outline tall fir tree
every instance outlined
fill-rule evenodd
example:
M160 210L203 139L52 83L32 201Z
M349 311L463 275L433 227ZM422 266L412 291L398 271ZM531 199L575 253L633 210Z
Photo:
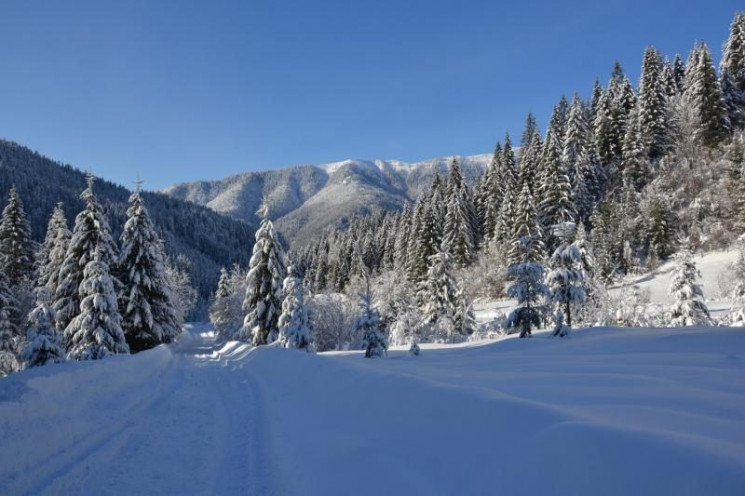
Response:
M87 188L82 192L81 197L85 203L85 207L76 217L72 235L62 264L60 268L58 285L55 293L53 307L56 313L56 324L58 332L63 332L75 316L80 313L81 298L79 290L84 278L84 271L87 264L93 260L94 254L98 253L99 261L109 267L114 266L117 260L117 247L111 235L109 225L102 208L93 192L94 177L90 174L87 179ZM69 353L71 344L69 340L65 343ZM112 281L115 286L118 281Z
M375 307L373 303L373 296L369 277L364 277L365 288L359 295L360 300L358 306L361 314L355 319L354 328L355 335L361 335L362 339L362 346L365 351L365 358L383 358L387 353L388 344L384 332L379 312Z
M695 48L687 68L686 79L686 87L684 95L686 102L694 116L695 121L694 135L698 142L707 147L715 147L727 137L730 126L728 114L719 80L717 78L711 54L706 44L700 43Z
M24 366L28 368L63 362L65 358L64 342L61 335L55 329L55 313L50 304L51 300L51 294L47 286L37 287L37 298L36 305L28 315L26 330L26 345L21 356Z
M541 230L537 220L537 215L531 194L527 186L524 186L518 201L518 208L517 225L515 231L515 237L510 253L510 266L508 271L513 280L507 289L507 295L517 299L518 307L509 314L505 323L506 328L519 330L521 338L530 336L533 328L540 326L545 316L547 309L541 300L549 295L549 291L543 282L545 270L541 262L544 249Z
M723 96L731 125L734 129L745 128L745 13L740 12L735 14L731 24L729 36L723 47L723 53L720 65L720 74Z
M450 342L454 337L455 327L455 319L458 308L458 286L454 276L450 254L445 251L439 251L430 257L430 263L426 279L419 286L419 298L422 303L422 314L425 321L432 326L443 320L442 324L447 324L444 329L450 330L450 336L442 336Z
M101 359L114 354L127 354L129 350L121 325L121 316L118 310L117 297L113 280L110 274L109 267L105 260L108 256L106 247L100 245L94 252L93 257L85 266L82 281L79 288L80 312L69 324L65 331L68 359L83 360Z
M18 309L18 303L9 285L4 272L0 270L0 377L8 375L20 369L20 362L18 358L18 352L22 340L18 327L11 317L17 313Z
M571 186L564 162L561 158L561 152L557 139L552 132L549 132L546 140L542 162L544 174L541 178L539 193L542 199L539 209L540 213L541 225L548 229L556 225L575 220L576 212L571 194Z
M0 263L11 287L16 286L21 283L32 281L34 276L34 267L35 259L34 255L35 247L31 237L30 228L21 200L14 185L10 190L8 202L2 213L2 217L0 221Z
M282 286L285 276L284 255L274 230L272 222L268 219L268 207L264 204L258 212L262 219L261 224L255 235L255 242L246 280L247 286L243 307L246 314L243 328L240 334L244 341L251 341L255 346L264 345L276 339L278 332L278 320L280 315L283 296L282 291ZM349 268L344 271L349 274Z
M659 52L650 45L645 51L639 85L638 106L637 117L645 152L650 159L654 160L658 159L667 151L669 144L668 125L667 127L668 102L662 78L662 62Z
M162 343L171 342L180 332L180 323L175 311L172 293L165 270L165 256L160 238L156 232L143 201L138 184L134 192L130 197L127 217L121 237L122 247L118 263L118 273L121 284L119 295L119 305L122 317L122 325L129 348L133 353L152 348Z
M37 257L37 286L42 286L47 287L53 297L59 283L59 274L70 242L71 234L68 228L66 217L61 203L57 203L49 222L44 242Z
M291 266L283 284L284 299L282 305L282 313L278 319L279 333L279 341L282 347L311 350L313 341L309 312L305 304L303 287L301 279L295 276Z

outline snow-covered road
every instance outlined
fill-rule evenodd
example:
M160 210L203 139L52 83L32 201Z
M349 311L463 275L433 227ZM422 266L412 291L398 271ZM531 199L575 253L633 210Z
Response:
M394 349L384 360L366 360L357 352L316 355L268 347L256 350L235 342L215 350L205 328L192 328L178 343L135 355L32 369L0 381L0 494L106 494L373 495L550 494L595 495L694 494L741 495L745 482L745 329L588 329L561 340L539 333L529 341L509 338L496 342L450 346L425 345L419 358Z

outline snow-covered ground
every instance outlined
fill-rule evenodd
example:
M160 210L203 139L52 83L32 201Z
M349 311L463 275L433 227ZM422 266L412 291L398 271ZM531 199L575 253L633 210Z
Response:
M741 495L745 484L745 331L737 329L588 329L559 340L540 333L531 339L506 338L496 342L451 346L425 346L419 358L394 349L386 359L364 359L358 352L316 355L268 347L256 350L235 342L215 351L206 328L196 326L178 343L135 355L34 369L0 380L0 494L174 494L359 495L570 494L574 495L683 494Z

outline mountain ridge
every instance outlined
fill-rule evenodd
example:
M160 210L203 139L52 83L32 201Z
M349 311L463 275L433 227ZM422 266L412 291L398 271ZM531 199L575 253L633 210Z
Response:
M300 165L265 171L254 171L231 175L221 179L179 183L161 190L164 194L207 207L215 211L254 225L258 222L257 211L263 198L268 199L269 215L289 245L303 244L323 229L332 225L343 226L354 216L380 209L397 211L408 201L413 201L422 189L429 186L435 173L447 174L452 158L458 158L464 178L471 183L484 171L493 154L478 155L438 157L417 162L394 160L381 160L348 159L324 164Z

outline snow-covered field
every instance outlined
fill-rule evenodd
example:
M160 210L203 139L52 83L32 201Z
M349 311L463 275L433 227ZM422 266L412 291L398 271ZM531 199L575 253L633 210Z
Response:
M419 358L395 350L384 360L365 359L358 353L309 354L274 348L251 349L235 342L215 351L205 327L191 327L180 342L136 355L32 369L0 380L0 494L181 494L331 495L600 494L742 494L745 487L745 331L738 329L589 329L559 340L540 333L533 338L445 347L425 346Z

